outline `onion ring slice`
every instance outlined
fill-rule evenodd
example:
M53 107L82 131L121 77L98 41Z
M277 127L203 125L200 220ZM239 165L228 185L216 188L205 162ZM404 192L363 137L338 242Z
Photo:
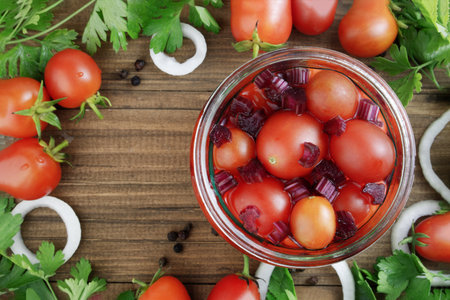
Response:
M446 125L450 120L450 108L442 116L437 119L427 128L422 137L420 142L418 154L420 163L424 177L429 183L446 201L450 203L450 190L445 184L437 175L433 170L431 163L430 153L431 147L437 135L444 129Z
M49 208L57 212L65 224L67 233L67 242L63 251L65 261L70 259L77 249L81 240L81 228L79 220L72 208L65 202L55 197L50 196L46 196L36 200L26 201L22 201L15 206L11 213L14 215L21 214L23 218L31 211L37 208L44 207ZM26 255L32 264L38 263L39 261L34 253L29 250L24 243L21 233L21 230L13 237L14 243L10 248L14 254Z
M157 67L162 71L171 75L176 76L180 76L188 74L194 71L204 60L206 56L207 49L207 45L205 39L201 33L191 25L185 23L181 23L181 27L182 31L184 37L191 39L195 46L196 52L193 56L182 63L180 63L173 57L169 56L163 52L159 52L157 55L151 48L150 51L150 56Z

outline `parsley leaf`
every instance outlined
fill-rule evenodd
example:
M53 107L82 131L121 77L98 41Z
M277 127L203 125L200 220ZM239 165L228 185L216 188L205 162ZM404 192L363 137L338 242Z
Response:
M376 298L372 289L369 284L364 277L362 271L357 264L355 260L351 269L355 282L355 298L361 300L376 300Z
M204 7L199 6L195 5L191 5L189 9L189 20L194 26L199 27L203 25L204 28L209 31L216 33L218 33L220 29L220 27L215 20L208 10Z
M275 267L270 278L266 300L288 300L292 299L292 295L294 296L294 300L296 295L294 283L291 274L287 268Z
M404 106L406 106L412 100L414 90L419 93L421 90L422 82L421 84L422 74L415 72L410 72L408 75L399 79L388 82L392 88L396 93Z
M203 2L205 6L207 5L211 5L216 8L221 8L223 5L223 1L221 0L204 0Z
M10 213L11 205L11 198L0 198L0 233L1 231L0 240L0 253L4 253L13 243L12 239L20 229L20 225L22 224L23 220L21 215L13 215Z
M390 75L397 75L408 70L413 69L408 59L408 55L405 46L398 47L397 45L393 44L389 50L389 53L393 60L390 60L383 57L376 57L371 65L381 71L387 72Z
M6 257L2 256L0 258L0 295L5 292L12 291L18 289L22 286L38 280L40 279L29 272L23 268L15 264L10 260Z
M70 299L87 300L91 296L96 293L102 291L106 289L106 281L102 279L95 278L88 282L88 278L91 272L91 266L88 260L82 258L71 270L71 274L73 278L66 279L63 281L58 281L57 285L60 290L69 295Z
M101 43L100 39L106 42L107 36L107 31L110 30L110 40L113 45L113 49L117 52L120 48L127 49L127 42L125 37L125 33L127 30L127 24L126 20L127 14L127 8L126 3L121 0L96 0L95 6L86 26L82 36L82 42L86 43L86 47L89 53L95 53L98 47L100 47Z
M144 23L148 22L148 14L143 14L143 13L151 10L148 0L127 0L127 31L131 38L136 39L138 36Z
M40 267L46 275L46 278L50 277L54 275L57 269L63 265L65 261L64 259L64 255L61 250L55 251L55 247L53 243L46 242L44 241L39 248L35 256L39 259Z

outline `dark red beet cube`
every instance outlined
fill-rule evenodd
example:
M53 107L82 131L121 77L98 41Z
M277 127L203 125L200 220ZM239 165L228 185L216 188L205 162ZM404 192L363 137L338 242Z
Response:
M270 70L266 69L255 77L254 82L257 87L261 89L268 87L271 85L272 79L274 76L272 72Z
M337 186L339 186L345 182L346 180L345 176L341 170L330 160L323 159L318 165L316 165L312 172L310 177L314 183L316 183L323 177L325 177L331 180Z
M254 106L251 100L241 96L236 96L232 101L230 109L230 114L232 115L236 115L241 113L243 114L250 115L254 108Z
M378 106L370 100L368 99L362 99L359 103L357 111L357 118L359 119L366 120L372 122L376 122L378 118L378 115L380 110Z
M282 98L282 108L294 111L297 114L301 114L305 112L306 108L306 94L304 89L300 88L290 88L285 91L285 92Z
M346 123L342 117L340 116L336 116L336 117L326 122L324 125L323 131L329 135L334 135L339 136L343 134L345 132L346 128Z
M300 68L293 68L286 71L286 77L289 82L294 85L302 85L307 83L309 79L309 70L304 68L298 67Z
M229 172L222 170L214 175L214 178L216 186L220 194L222 195L229 190L237 185L237 182L233 176Z
M250 205L252 206L248 206L240 212L239 217L242 222L245 229L251 233L257 233L258 229L256 222L260 215L260 213L259 209L255 206Z
M268 239L275 245L279 243L287 237L289 233L290 232L289 227L285 222L281 221L278 221L273 223L273 231L268 235Z
M278 76L274 76L272 79L272 86L277 92L281 94L287 90L290 87L287 81L286 81L282 78Z
M254 158L246 165L242 167L238 167L237 169L240 174L246 183L250 183L261 182L263 181L263 178L267 176L267 172L258 159Z
M338 194L337 190L332 181L326 178L327 177L322 177L322 179L316 184L315 189L317 192L329 200L330 203L333 203L336 198Z
M347 239L351 237L356 233L357 229L354 218L350 212L348 211L336 211L337 224L335 238L336 241Z
M239 128L246 132L250 134L251 136L256 137L264 122L266 118L266 116L264 112L265 111L261 109L254 112L254 113L250 115L240 114L237 115L237 124Z
M216 124L213 128L210 133L210 138L213 144L217 147L219 147L225 143L230 142L231 140L231 131L226 127L222 125L218 124Z
M312 195L311 192L311 188L309 184L305 179L301 178L295 178L285 183L284 188L284 190L288 192L290 195L292 204L294 205L300 200L307 197Z
M282 103L283 95L279 93L274 89L270 87L266 87L268 88L264 88L263 91L264 94L269 100L278 105L281 105Z
M300 165L301 165L306 168L309 168L315 165L316 163L320 154L320 150L318 146L314 144L309 142L305 142L304 144L303 142L304 149L302 157L299 160Z
M372 204L376 205L381 204L383 203L386 195L386 188L384 184L380 183L368 183L364 186L363 191L363 193L366 193L373 197Z

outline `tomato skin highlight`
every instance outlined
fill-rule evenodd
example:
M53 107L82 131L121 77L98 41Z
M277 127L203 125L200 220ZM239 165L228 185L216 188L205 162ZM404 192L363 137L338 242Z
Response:
M292 11L293 23L296 29L302 33L308 35L317 35L326 31L332 24L334 19L338 1L336 0L292 0Z
M59 184L61 177L61 169L60 164L43 151L43 147L39 143L38 139L32 138L28 138L17 141L0 152L0 190L5 192L16 198L26 200L32 200L40 198L49 194Z
M36 136L37 133L35 124L30 116L22 116L13 113L15 112L31 108L37 99L40 87L40 83L32 78L22 77L18 77L12 79L0 80L0 88L1 92L0 97L0 134L17 138L27 138ZM43 101L50 101L47 91L44 86L43 91ZM47 123L45 122L41 121L41 130L45 130Z
M254 206L258 208L260 215L256 220L257 233L262 236L265 237L271 233L273 229L273 223L277 221L282 221L288 223L291 206L289 194L284 189L284 185L278 180L274 178L268 177L263 179L263 181L249 184L243 183L240 184L227 195L226 201L230 204L231 210L235 216L239 219L239 215L243 210L249 206Z
M421 256L429 260L433 261L450 263L450 212L440 215L436 215L429 217L418 224L415 229L415 233L423 233L429 236L429 238L418 238L419 241L428 245L426 246L416 246L415 249Z
M351 179L361 184L375 182L383 180L387 177L394 168L395 160L395 149L392 140L377 126L366 121L354 119L347 122L347 127L345 132L340 136L332 136L330 142L330 153L336 164L343 172L347 176Z
M258 35L262 42L266 42L272 44L282 44L286 42L290 35L292 27L291 0L231 0L231 28L232 34L236 41L251 40L253 32L257 25Z
M92 57L82 51L74 49L65 49L55 54L48 62L44 72L45 82L48 92L52 99L67 98L57 103L66 108L77 108L90 97L96 94L101 85L101 71L95 62Z
M389 1L383 0L355 0L351 8L343 18L339 25L338 32L339 40L342 46L349 54L360 57L372 57L380 54L387 50L392 44L397 36L398 30L397 24L395 19L388 7Z
M327 246L331 243L335 235L336 229L336 216L333 208L329 201L325 198L320 196L313 196L304 198L297 202L292 211L290 221L291 230L293 235L298 242L307 249L314 250L325 248Z
M308 114L297 115L291 111L279 111L270 116L262 127L256 140L256 150L258 158L269 173L284 179L291 179L297 177L304 176L311 172L314 166L307 168L303 167L298 161L302 157L304 149L303 143L309 142L319 147L320 153L315 165L328 153L328 137L323 131L322 124Z
M191 299L184 285L176 278L172 276L163 276L151 285L139 298L139 300L189 300Z
M254 281L252 280L241 278L235 274L230 274L221 279L214 287L211 291L207 299L208 300L259 300L260 298L258 287Z

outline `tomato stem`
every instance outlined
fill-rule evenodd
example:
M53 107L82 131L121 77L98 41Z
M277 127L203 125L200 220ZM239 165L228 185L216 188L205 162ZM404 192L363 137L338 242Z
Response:
M245 253L243 256L244 260L244 265L243 270L241 274L242 275L245 277L249 278L250 277L249 266L249 259L247 255L246 257Z

